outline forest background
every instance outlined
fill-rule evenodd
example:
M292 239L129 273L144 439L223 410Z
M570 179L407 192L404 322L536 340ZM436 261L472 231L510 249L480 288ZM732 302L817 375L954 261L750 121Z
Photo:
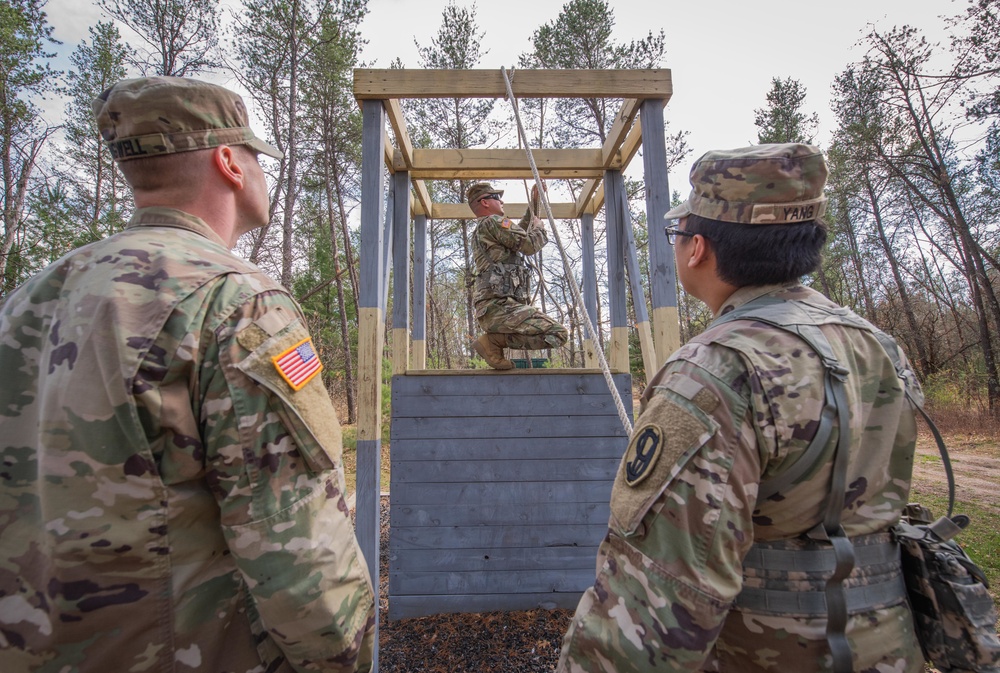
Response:
M57 44L44 1L0 0L0 158L3 181L0 298L66 251L121 230L132 214L128 189L97 136L90 100L122 77L161 74L196 76L222 82L242 92L257 118L254 127L286 154L283 160L267 162L272 197L270 226L241 238L236 250L282 282L302 304L325 365L326 382L347 424L355 423L361 130L360 110L352 94L352 69L366 66L368 0L101 0L74 15L96 18L76 45ZM857 22L857 43L829 84L829 110L809 108L804 84L772 59L770 81L755 97L724 95L739 73L701 72L711 86L700 93L706 115L722 110L731 118L752 121L755 138L693 146L691 131L668 121L668 157L676 201L687 195L686 173L692 159L708 149L757 142L807 141L821 144L830 159L830 236L822 268L804 281L894 335L906 348L933 408L950 421L1000 428L1000 240L1000 76L1000 0L939 3L943 16L927 26ZM504 54L509 68L704 68L699 54L685 50L666 60L667 36L650 13L645 35L625 40L616 32L615 2L571 0L547 12L515 15L502 25L480 23L476 4L449 3L442 8L436 32L415 34L403 15L380 29L415 47L416 61L391 60L378 68L486 68L486 34L528 34L524 50ZM432 369L482 366L469 358L468 336L478 333L471 310L469 220L433 220L429 227L427 295L427 363ZM505 101L446 99L403 103L410 134L417 147L518 147L510 106ZM597 147L614 121L618 100L524 101L520 106L534 147ZM582 366L582 331L556 251L534 260L541 271L536 303L571 329L571 342L548 356L552 366ZM643 186L634 176L627 182L644 284L647 241ZM704 306L679 291L682 341L700 332L712 318ZM468 184L438 180L429 186L435 202L460 202ZM576 274L580 257L576 222L558 223ZM822 21L812 21L794 50L822 48ZM646 377L634 333L632 372L640 389ZM561 180L551 191L573 197L580 184ZM599 288L606 287L605 264L598 252ZM524 186L506 185L513 201ZM606 314L595 318L607 336Z

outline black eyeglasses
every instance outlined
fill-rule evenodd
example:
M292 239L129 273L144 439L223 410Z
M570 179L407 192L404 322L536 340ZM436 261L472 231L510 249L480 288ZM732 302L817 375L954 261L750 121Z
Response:
M494 194L489 194L484 196L479 199L479 201L490 200L502 201L500 194L492 193Z
M667 237L667 241L671 246L675 245L677 236L692 237L696 235L696 234L679 229L675 227L666 226L664 230Z

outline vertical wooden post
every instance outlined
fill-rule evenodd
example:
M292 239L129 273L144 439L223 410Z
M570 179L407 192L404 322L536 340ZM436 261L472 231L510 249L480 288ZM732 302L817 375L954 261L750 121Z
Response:
M600 334L600 326L598 318L597 305L598 298L596 273L594 223L595 215L591 213L583 213L581 219L582 224L581 231L582 259L582 286L581 290L585 307L596 332ZM584 329L584 363L586 368L599 368L599 363L595 349L604 347L599 338L596 344L588 336Z
M413 267L412 273L413 281L412 351L412 368L418 370L426 369L426 252L427 230L428 223L426 215L420 214L415 217L414 224Z
M359 355L359 410L357 452L357 467L356 534L376 592L376 632L373 671L378 671L378 650L377 643L379 568L381 420L381 359L384 330L384 240L383 213L385 113L382 100L364 100L363 105L361 236Z
M645 379L648 381L658 369L657 362L642 283L632 222L623 180L619 173L615 179L618 183L618 197L621 205L622 221L622 230L624 234L625 246L625 256L634 309L636 318L636 328L639 336L641 353L645 372Z
M663 229L669 223L662 218L670 208L670 194L666 158L663 107L663 100L648 99L642 102L640 108L643 137L643 155L649 249L649 280L653 318L653 329L657 353L657 364L661 365L680 345L679 319L677 305L677 285L673 249L667 242Z
M382 293L380 306L384 317L388 307L389 277L390 277L393 233L394 201L394 190L391 183L387 193L384 216L382 224L384 230L382 240L383 245L382 252L382 273L383 277L380 285Z
M612 371L630 373L630 366L628 348L628 328L625 283L623 217L621 210L620 186L622 182L620 171L610 170L605 172L605 206L607 226L607 252L609 313L611 328L611 341L607 360Z
M409 218L410 206L409 173L405 171L397 171L393 177L393 233L392 237L393 279L393 374L405 374L409 366L409 353L410 253Z

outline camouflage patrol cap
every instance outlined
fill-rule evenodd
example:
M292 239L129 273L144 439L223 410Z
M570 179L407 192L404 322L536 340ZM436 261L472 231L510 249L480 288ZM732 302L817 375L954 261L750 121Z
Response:
M476 200L487 194L491 194L494 193L502 196L505 190L494 189L490 183L484 183L476 183L469 187L467 191L467 202L470 206Z
M797 143L765 144L731 150L717 150L706 153L695 163L690 172L691 194L686 202L666 213L664 219L676 219L692 214L709 219L744 224L791 224L818 219L824 214L827 199L823 193L828 171L823 153L812 145Z
M275 158L283 157L280 151L256 137L249 125L247 110L240 96L220 86L193 79L162 76L122 80L103 92L92 104L99 131L115 159L119 161L216 147L222 145L246 145L259 152Z

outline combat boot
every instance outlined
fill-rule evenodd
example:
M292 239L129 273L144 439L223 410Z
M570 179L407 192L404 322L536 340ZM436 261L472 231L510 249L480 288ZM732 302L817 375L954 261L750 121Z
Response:
M514 367L513 363L504 357L503 349L507 344L506 334L498 333L485 333L476 340L472 342L471 346L487 363L491 367L498 370L506 370Z

